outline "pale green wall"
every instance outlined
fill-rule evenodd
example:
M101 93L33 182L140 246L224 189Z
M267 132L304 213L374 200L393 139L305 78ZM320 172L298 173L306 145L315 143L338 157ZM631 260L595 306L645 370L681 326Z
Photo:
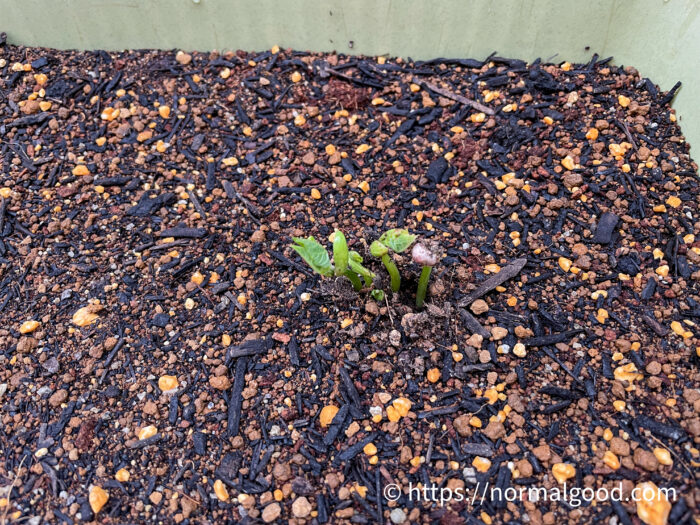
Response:
M674 101L690 144L700 144L700 5L700 0L199 0L82 0L0 0L0 31L6 31L12 43L62 48L103 49L143 48L226 49L263 50L277 44L283 47L350 53L399 55L420 59L442 56L483 58L495 50L502 56L559 60L586 61L594 51L603 57L613 55L617 64L633 65L667 90L679 79L685 84Z

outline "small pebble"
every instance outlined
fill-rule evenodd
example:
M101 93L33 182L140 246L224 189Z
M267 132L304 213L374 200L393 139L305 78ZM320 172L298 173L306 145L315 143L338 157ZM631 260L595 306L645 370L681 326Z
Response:
M390 514L390 518L392 522L393 523L398 525L404 523L406 520L406 515L404 511L402 509L398 508L393 508Z

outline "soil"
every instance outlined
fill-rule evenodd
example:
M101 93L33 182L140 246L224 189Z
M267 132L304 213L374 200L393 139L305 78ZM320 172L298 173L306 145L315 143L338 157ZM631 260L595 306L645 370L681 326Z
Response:
M691 523L699 501L700 392L698 388L700 241L694 236L700 196L697 171L670 104L676 88L666 94L634 69L594 57L586 64L527 62L511 59L409 61L274 49L263 53L71 52L14 46L0 42L0 488L0 522L39 523L224 523L585 523L616 518L618 523ZM478 491L489 487L560 487L565 478L570 487L619 487L626 497L645 481L678 491L672 504L657 503L655 521L632 501L574 504L481 497L442 504L409 499L409 484ZM320 279L289 247L292 236L314 236L324 244L337 227L381 279L387 296L380 304L365 290L357 294L346 280ZM433 271L425 309L415 310L415 292L420 270L407 255L395 256L403 278L401 292L391 295L383 265L368 255L369 244L389 228L403 228L441 247L443 256ZM399 484L405 492L394 502L385 497L388 484Z

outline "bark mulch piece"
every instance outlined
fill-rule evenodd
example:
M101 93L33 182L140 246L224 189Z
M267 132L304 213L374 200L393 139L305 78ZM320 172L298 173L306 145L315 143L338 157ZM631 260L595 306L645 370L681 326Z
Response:
M0 521L41 522L177 523L287 521L378 523L578 523L610 518L637 524L641 512L631 500L576 504L481 497L442 504L409 498L409 484L475 491L479 487L561 487L554 474L571 487L621 487L625 495L645 481L678 491L667 523L683 523L697 513L700 427L698 382L700 239L695 237L700 191L696 168L670 105L673 98L634 70L594 56L588 64L554 64L507 59L411 61L277 50L260 53L68 52L15 46L0 42L0 448ZM405 228L442 248L423 312L413 306L420 267L397 255L404 286L380 303L341 280L319 279L289 247L291 237L313 235L324 243L337 227L388 286L382 265L368 255L368 245L388 228ZM404 487L393 502L386 498L389 483Z

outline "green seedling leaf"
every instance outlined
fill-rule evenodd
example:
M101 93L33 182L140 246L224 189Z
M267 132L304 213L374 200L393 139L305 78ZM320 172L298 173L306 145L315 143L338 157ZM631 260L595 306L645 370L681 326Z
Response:
M357 263L362 263L363 259L361 255L357 252L353 250L349 252L349 261L353 261Z
M332 276L334 273L329 256L325 248L316 241L312 235L308 239L293 237L295 244L291 246L304 260L313 270L323 276Z
M344 274L348 266L349 256L347 242L343 233L338 230L336 230L334 234L333 249L333 255L336 275L340 275Z
M380 302L384 301L385 296L385 292L383 290L379 289L375 289L371 291L371 295L376 301Z
M410 234L406 229L393 229L387 231L379 238L379 242L391 249L395 252L400 253L404 252L416 240L416 235Z
M378 241L374 241L370 246L370 252L372 256L379 258L388 253L388 249L385 245Z

